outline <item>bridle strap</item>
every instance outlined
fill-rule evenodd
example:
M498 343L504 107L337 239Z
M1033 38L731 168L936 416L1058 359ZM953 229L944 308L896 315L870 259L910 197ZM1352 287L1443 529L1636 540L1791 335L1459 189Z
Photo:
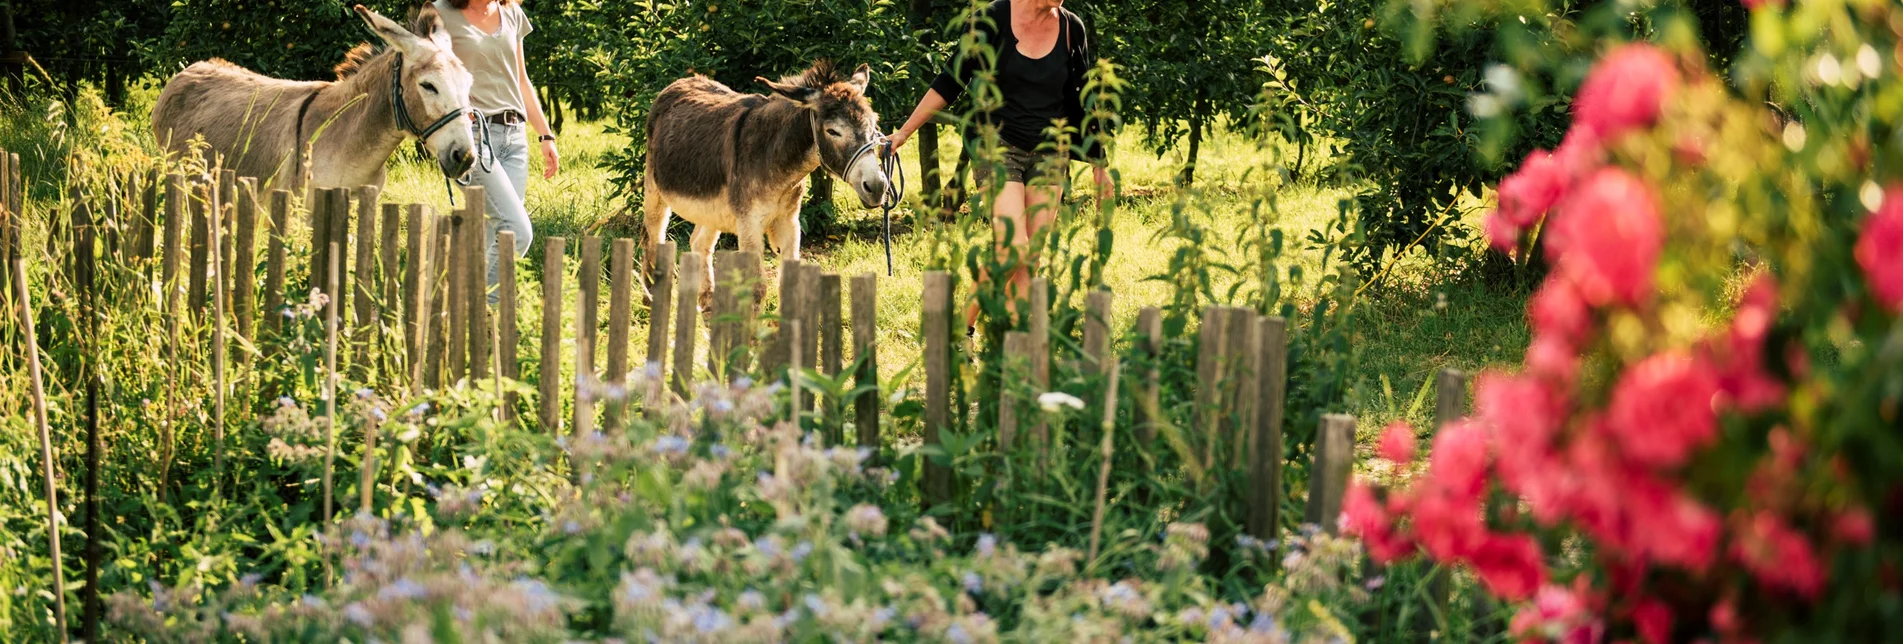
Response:
M473 109L453 110L436 119L428 127L418 128L411 116L403 98L402 73L402 53L397 51L393 57L392 81L390 94L394 116L398 128L422 140L426 139L441 129L473 112L480 119L480 112Z

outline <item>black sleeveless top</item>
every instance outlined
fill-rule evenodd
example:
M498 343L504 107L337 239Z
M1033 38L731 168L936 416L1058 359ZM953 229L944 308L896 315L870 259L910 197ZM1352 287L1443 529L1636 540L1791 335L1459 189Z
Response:
M1005 105L976 119L1000 124L1001 137L1008 145L1034 151L1046 139L1044 132L1055 118L1064 118L1073 128L1081 126L1082 133L1073 132L1068 140L1074 152L1081 152L1082 159L1095 162L1103 159L1102 139L1109 124L1086 118L1081 99L1087 70L1095 63L1084 22L1073 12L1060 8L1061 32L1052 52L1040 59L1031 59L1016 51L1017 39L1011 27L1010 0L995 0L982 10L983 19L974 26L985 42L996 49L997 77ZM966 57L961 53L935 78L930 87L949 103L957 104L985 62L982 56ZM974 140L975 132L968 127L964 138Z
M1066 117L1064 89L1068 71L1068 54L1063 45L1060 31L1060 41L1042 58L1033 59L1022 54L1014 44L998 53L998 80L1004 104L995 115L995 121L999 124L1001 137L1012 146L1022 150L1034 151L1042 144L1051 140L1046 134L1053 121Z

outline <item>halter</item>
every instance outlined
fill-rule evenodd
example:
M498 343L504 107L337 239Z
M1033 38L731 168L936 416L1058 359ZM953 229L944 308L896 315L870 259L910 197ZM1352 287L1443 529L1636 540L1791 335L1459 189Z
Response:
M460 119L471 117L479 123L483 117L481 111L473 108L466 108L449 111L424 128L418 128L405 103L402 80L403 76L402 54L399 50L393 56L390 93L393 114L398 128L416 137L420 150L423 142L436 132ZM483 126L480 139L471 153L486 172L490 170L490 160L494 154L487 128ZM455 207L455 195L449 179L445 176L445 186L452 207ZM485 156L482 152L486 150L490 153Z
M891 248L891 213L905 192L905 179L902 165L891 147L890 141L883 133L875 133L874 137L858 148L841 169L827 168L823 154L820 159L822 168L842 180L846 180L845 170L849 170L868 154L879 154L881 169L888 179L888 187L882 198L883 224L883 240L889 276L893 275L893 262Z

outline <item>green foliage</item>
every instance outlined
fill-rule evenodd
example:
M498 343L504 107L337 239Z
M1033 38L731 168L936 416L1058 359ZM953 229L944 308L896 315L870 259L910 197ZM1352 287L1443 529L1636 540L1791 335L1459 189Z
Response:
M81 82L94 82L105 89L109 102L118 105L125 97L128 86L150 72L163 71L148 54L149 40L165 28L173 4L164 0L135 0L128 2L38 0L11 0L0 4L10 24L5 28L17 31L15 43L0 43L0 50L10 45L31 54L39 67L29 74L43 70L63 96L75 96Z
M350 6L361 3L401 24L407 24L413 3L406 0L375 0L365 1L323 0L300 2L277 0L210 0L173 3L169 22L149 49L154 64L164 77L193 62L219 57L268 76L305 80L332 80L335 76L331 69L343 60L344 54L358 43L376 41Z

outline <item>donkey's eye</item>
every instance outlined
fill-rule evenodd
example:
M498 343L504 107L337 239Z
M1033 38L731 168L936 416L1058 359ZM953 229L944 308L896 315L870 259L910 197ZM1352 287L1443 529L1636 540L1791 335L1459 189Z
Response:
M421 89L432 94L437 94L438 92L437 88L433 84L425 82L419 85Z
M827 128L826 132L830 136L834 137L838 137L843 136L839 130L831 128Z

